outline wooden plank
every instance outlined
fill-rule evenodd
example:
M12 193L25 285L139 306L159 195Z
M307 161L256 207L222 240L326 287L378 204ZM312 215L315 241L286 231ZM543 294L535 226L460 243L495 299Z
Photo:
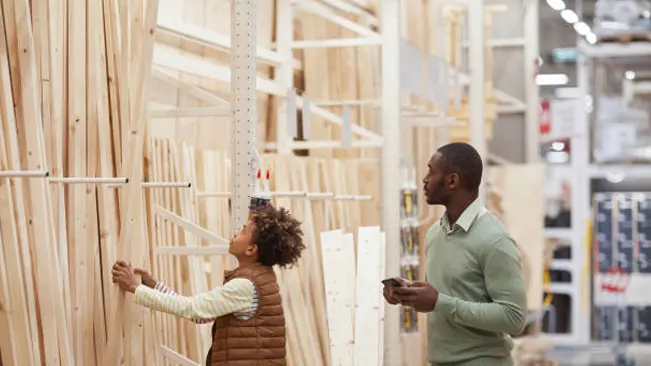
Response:
M49 230L52 226L48 213L49 192L46 182L40 178L29 181L31 217L29 224L29 232L40 248L33 253L36 260L36 285L39 299L47 299L50 306L40 306L45 348L46 363L72 365L73 360L69 334L63 322L65 318L64 303L61 291L57 291L57 284L61 283L60 271L56 249L56 240ZM14 89L18 88L21 101L21 115L23 123L25 141L30 143L23 147L26 151L26 168L30 170L41 170L46 161L39 100L37 94L37 82L36 61L28 0L12 1L3 1L2 5L6 23L13 22L16 30L16 47L22 51L9 56L10 60L19 66L20 71L13 74Z
M345 366L352 365L354 361L354 339L353 330L355 286L351 285L350 279L355 277L354 246L352 234L343 234L340 230L321 232L322 251L324 267L324 278L326 293L328 320L332 361L332 366Z
M383 304L379 289L382 278L380 274L381 246L380 229L378 225L374 227L359 227L358 232L357 265L356 287L354 361L357 366L362 366L380 365L379 354L380 338L380 308Z
M5 317L0 326L7 331L0 336L7 342L12 341L11 345L4 343L0 348L12 347L1 355L5 365L20 364L36 364L41 362L39 345L40 337L36 328L36 324L29 315L36 313L33 290L27 283L32 283L31 261L27 249L20 246L28 246L22 196L24 180L20 179L11 182L7 179L0 179L0 240L3 244L0 253L5 263L0 265L5 271L3 297L0 313ZM20 168L16 143L15 120L9 74L6 43L4 36L4 19L0 15L0 91L0 139L0 170L11 170Z

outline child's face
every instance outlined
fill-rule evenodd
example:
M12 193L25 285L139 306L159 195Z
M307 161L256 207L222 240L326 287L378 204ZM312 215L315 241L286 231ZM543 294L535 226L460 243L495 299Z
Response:
M253 242L254 230L254 224L250 219L239 233L231 240L229 247L229 253L235 256L240 262L247 259L256 260L257 256L257 245Z

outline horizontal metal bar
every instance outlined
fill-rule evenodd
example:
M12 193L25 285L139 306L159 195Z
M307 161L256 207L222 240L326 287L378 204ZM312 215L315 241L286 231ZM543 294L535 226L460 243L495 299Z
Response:
M156 204L153 211L164 219L173 223L187 231L196 235L216 245L228 245L229 241L222 237L178 215Z
M129 182L129 178L123 177L52 177L48 179L48 183L67 184L111 184L115 185L120 184L126 184Z
M502 38L500 39L489 39L487 43L488 46L504 48L509 47L524 47L526 43L525 38ZM463 43L463 47L469 47L469 41L465 40Z
M273 197L304 197L310 200L371 200L373 196L367 195L336 195L333 193L309 192L296 191L294 192L268 192ZM230 197L230 192L197 192L197 197Z
M312 149L325 149L340 148L344 149L355 148L377 148L382 147L382 141L366 140L355 140L351 142L351 146L348 147L344 146L342 141L332 140L322 140L320 141L297 141L291 142L289 148L293 150ZM269 143L265 143L265 148L273 150L277 148L277 145L274 141Z
M207 197L212 197L227 198L231 196L231 193L229 192L197 192L196 195L198 198Z
M185 72L205 78L209 78L227 83L231 83L231 68L214 63L195 55L181 55L172 47L162 44L156 44L154 47L154 54L153 63L156 70L161 67ZM276 82L259 76L256 79L256 90L260 92L284 98L287 96L287 90ZM318 117L336 125L343 126L344 122L341 117L312 103L305 103L309 107L309 111L314 117ZM378 134L356 124L352 124L351 127L352 132L370 140L383 141L382 137ZM295 100L298 109L302 109L304 105L302 96L297 96Z
M293 41L291 47L294 49L319 48L335 48L369 46L376 46L382 44L382 39L379 37L362 37L358 38L349 38L333 39L315 40Z
M345 106L343 105L352 106L364 106L368 105L375 106L380 106L380 101L376 99L360 99L358 100L342 100L322 101L310 102L314 105L322 107L335 106Z
M0 178L44 178L49 176L49 171L34 171L12 170L8 170L4 171L0 171Z
M218 33L202 27L198 27L192 24L177 22L171 22L163 18L159 18L158 23L158 32L163 33L170 33L185 39L202 45L214 49L230 52L232 47L230 36ZM281 66L284 61L280 55L276 52L256 45L256 57L259 61L275 67ZM291 59L292 67L296 69L302 69L302 65L300 61L296 59Z
M335 200L351 200L355 201L366 200L371 200L373 196L367 195L337 195L332 198Z
M306 197L310 200L324 200L333 199L335 195L333 194L335 193L307 193Z
M143 188L190 188L192 187L192 183L190 182L143 182L142 185Z
M166 255L189 256L194 255L199 256L223 255L228 253L228 245L224 244L219 245L201 246L192 247L186 246L175 246L157 247L155 250L156 255Z
M293 191L295 192L270 192L270 195L273 197L305 197L307 193L305 192L297 191Z
M467 122L458 120L452 117L441 117L443 116L435 117L404 117L404 116L400 119L404 122L416 127L439 127L466 126Z
M149 118L169 118L192 117L220 117L218 116L228 117L232 115L231 107L179 107L177 108L171 108L167 109L165 108L153 109L149 111Z
M311 0L294 0L294 4L300 9L319 16L331 22L340 26L363 36L372 37L379 37L380 34L371 29L339 15L331 8L324 4Z

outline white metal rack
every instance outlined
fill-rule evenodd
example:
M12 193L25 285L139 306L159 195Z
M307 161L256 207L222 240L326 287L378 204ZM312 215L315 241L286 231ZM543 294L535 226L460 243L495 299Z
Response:
M574 133L571 137L571 166L573 171L571 186L571 229L549 229L545 232L547 237L567 238L571 240L571 260L553 260L551 268L566 270L571 273L572 281L568 284L552 284L549 289L553 293L570 295L571 299L571 331L568 335L551 334L547 336L557 345L568 347L588 346L599 350L599 345L591 341L591 296L585 296L586 290L591 288L590 257L585 255L589 253L586 241L588 224L591 220L591 188L590 183L592 179L605 177L611 174L625 174L626 176L651 177L651 169L647 166L605 165L592 164L590 159L591 133L589 122L592 96L590 71L592 59L609 59L644 56L651 56L651 45L643 43L591 45L584 41L579 41L580 56L577 60L577 82L581 97L576 98L577 110ZM633 345L629 347L631 353L649 352L645 345Z

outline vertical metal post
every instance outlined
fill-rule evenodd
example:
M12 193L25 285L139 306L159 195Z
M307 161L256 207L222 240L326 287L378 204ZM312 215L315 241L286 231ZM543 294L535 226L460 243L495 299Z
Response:
M536 60L539 56L539 1L535 0L529 0L524 3L524 36L525 40L524 51L524 67L525 73L524 77L525 97L526 110L525 111L525 162L531 163L540 161L539 117L540 102L539 89L535 81Z
M382 0L381 6L382 56L382 112L381 125L384 142L381 159L382 226L386 236L386 273L388 277L400 275L399 264L397 260L400 256L400 235L399 231L400 215L400 180L395 178L400 176L401 135L400 122L401 91L400 72L401 14L401 0ZM387 306L385 312L385 349L384 364L388 366L402 366L401 351L399 309L394 306Z
M583 310L588 308L592 299L581 296L581 287L590 286L590 282L584 283L583 267L589 259L582 255L585 251L584 247L587 223L590 218L590 201L591 197L590 180L588 169L590 162L590 140L589 115L587 107L587 101L591 94L590 76L591 68L591 60L580 54L577 60L577 84L582 93L577 100L578 104L575 122L574 136L571 140L571 152L572 178L571 201L572 213L571 217L572 237L572 277L574 281L574 295L572 300L571 317L572 321L571 328L576 344L588 344L590 340L590 323L589 314L585 314Z
M275 80L289 91L293 86L293 63L292 46L294 29L293 16L293 8L290 0L277 0L277 14L276 29L277 39L276 43L277 51L283 59L282 64L276 69ZM287 99L282 96L277 96L277 116L276 121L277 127L276 132L277 150L278 154L286 154L291 152L290 146L292 139L288 132L288 116Z
M257 113L256 86L256 0L234 0L231 4L231 41L232 45L231 58L231 84L233 119L231 130L231 203L232 207L231 216L231 230L234 235L247 221L250 196L252 192L254 175L253 166L254 150L256 146Z
M470 106L470 137L471 143L477 150L484 161L486 160L485 119L485 47L484 33L485 21L484 0L470 0L468 8L469 48L469 73L470 79L469 92L470 96L469 100ZM482 179L479 196L480 200L484 200L485 192L484 179Z

